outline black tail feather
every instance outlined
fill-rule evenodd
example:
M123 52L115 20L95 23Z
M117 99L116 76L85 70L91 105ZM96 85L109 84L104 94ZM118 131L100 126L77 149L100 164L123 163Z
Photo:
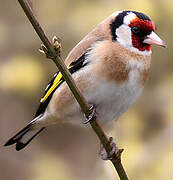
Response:
M7 146L17 143L20 138L26 133L30 130L30 126L32 125L29 124L25 127L14 136L7 141L4 145L5 146Z
M31 129L32 123L29 124L20 131L14 136L7 141L4 145L5 146L9 146L16 143L16 150L18 151L22 149L30 143L34 137L40 133L44 128L44 127L37 130L33 130ZM30 134L29 135L29 136L26 135ZM24 140L22 139L23 137L24 139Z
M38 132L37 130L37 134L36 132L26 143L19 142L21 141L16 142L16 150L19 151L29 144L41 131L45 129L45 127L41 128Z

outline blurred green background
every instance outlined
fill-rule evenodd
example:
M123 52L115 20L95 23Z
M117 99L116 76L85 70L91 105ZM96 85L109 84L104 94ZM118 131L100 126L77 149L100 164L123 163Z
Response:
M49 179L54 180L60 179L65 180L107 180L118 179L114 170L110 162L103 162L98 156L98 152L99 142L94 133L90 129L64 125L49 128L33 141L27 148L17 153L13 147L6 148L2 146L8 138L15 134L20 129L28 123L33 117L44 89L54 73L57 71L54 64L37 51L41 43L39 39L25 16L17 1L5 0L7 1L0 0L1 5L0 8L0 180L45 180ZM122 161L130 178L134 180L172 180L173 178L173 112L173 66L172 55L173 39L172 35L173 25L173 0L81 0L33 0L32 5L35 13L42 26L51 39L54 34L62 39L63 53L64 59L71 49L90 31L102 20L115 11L120 10L134 10L143 12L150 16L157 26L157 32L160 36L167 44L168 48L153 47L153 51L152 66L149 80L144 90L143 94L135 105L116 122L115 121L113 130L108 134L114 136L119 147L125 149L122 157Z

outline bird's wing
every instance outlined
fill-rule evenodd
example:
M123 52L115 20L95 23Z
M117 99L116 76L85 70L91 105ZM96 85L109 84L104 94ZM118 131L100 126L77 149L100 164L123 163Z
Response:
M38 115L43 114L50 101L52 96L55 91L64 81L62 74L59 72L60 73L56 73L53 78L47 86L45 90L44 96L41 98L40 103L40 104L35 115L35 117L40 116ZM87 65L86 59L85 57L86 53L84 53L80 58L75 61L71 62L68 66L68 68L71 74L75 73L77 71L82 68L86 65Z

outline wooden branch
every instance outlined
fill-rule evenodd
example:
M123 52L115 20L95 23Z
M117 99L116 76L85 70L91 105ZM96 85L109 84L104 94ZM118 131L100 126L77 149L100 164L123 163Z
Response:
M46 48L47 48L49 55L56 65L61 73L62 73L63 77L67 83L72 92L79 104L82 110L86 116L87 118L90 114L89 107L89 105L86 100L80 92L78 88L77 88L73 79L69 71L63 61L61 57L54 48L53 46L45 34L39 23L34 15L32 10L27 0L18 0L18 1L23 9L30 22L34 28L37 34L40 38ZM109 154L112 149L112 148L108 139L104 132L100 126L97 120L93 121L90 122L90 123L93 129L99 138L105 149L108 154ZM113 155L111 160L121 180L128 180L128 178L124 169L121 162L121 154L123 150L119 149L118 149L116 153Z

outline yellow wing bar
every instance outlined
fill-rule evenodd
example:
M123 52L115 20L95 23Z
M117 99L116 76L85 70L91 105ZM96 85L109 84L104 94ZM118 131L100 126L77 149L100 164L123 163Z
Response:
M61 73L62 72L59 72L54 81L52 85L45 95L44 95L43 99L42 97L40 101L41 103L45 102L45 101L53 91L63 80L60 79L63 77ZM67 65L68 70L70 66L70 65L71 64Z
M58 73L58 74L54 81L52 85L45 95L40 101L42 103L45 101L54 90L63 80L60 78L62 78L62 74L60 73Z

